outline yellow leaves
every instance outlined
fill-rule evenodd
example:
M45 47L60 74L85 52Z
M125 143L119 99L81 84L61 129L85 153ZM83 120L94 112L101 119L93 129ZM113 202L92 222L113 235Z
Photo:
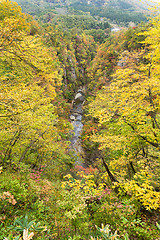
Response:
M34 84L27 86L26 85L22 83L23 84L18 85L19 89L17 89L17 86L12 86L11 90L8 85L4 90L1 95L1 98L2 106L4 106L5 110L2 116L2 112L0 117L4 116L6 118L10 116L14 117L14 116L22 122L25 119L21 119L24 118L27 120L28 117L28 123L30 122L31 124L31 118L33 122L35 112L36 113L38 117L38 107L39 109L41 104L41 110L44 109L44 106L49 103L49 99L45 98L42 98L41 94L45 93L44 92L41 88ZM48 105L47 107L46 111L48 109ZM41 114L42 116L42 111Z
M103 176L100 181L101 182L98 186L95 182L94 176L89 174L87 175L82 171L78 173L81 176L77 179L74 178L69 174L64 177L64 181L62 183L62 188L63 188L62 192L62 196L63 200L60 200L57 202L61 209L65 210L64 211L65 216L70 219L78 219L82 217L83 218L87 216L85 211L87 206L90 201L94 203L94 200L100 199L107 194L111 194L111 190L107 188L105 183L106 181L106 172Z
M8 1L2 1L0 4L0 37L0 49L1 47L0 56L1 60L0 65L1 89L0 97L1 99L1 112L0 116L1 126L1 137L3 142L2 151L3 156L5 157L7 147L12 148L12 154L18 161L27 147L36 147L36 153L32 154L30 162L37 158L36 155L43 155L43 159L53 159L52 152L64 152L67 144L61 144L62 141L57 142L59 131L55 125L57 116L54 105L50 102L56 97L56 88L61 85L62 76L62 72L55 50L52 48L48 48L43 42L41 36L35 35L33 36L29 35L29 25L27 21L27 16L21 12L21 9L15 4ZM10 143L14 142L13 147L10 147Z
M106 135L94 135L91 139L92 141L100 143L100 145L99 149L102 150L108 148L114 149L115 150L122 149L123 147L123 142L125 141L125 137L123 136L119 136L119 135L117 136L113 135L115 136L110 135L104 136Z
M131 79L128 79L129 76L134 75L135 71L133 69L127 68L125 69L118 69L116 72L116 74L113 74L113 77L116 77L118 81L119 79L121 83L125 82L122 80L127 80L128 81ZM119 86L119 81L117 83Z
M85 175L83 171L79 172L79 174L81 177L81 179L75 179L69 174L64 177L65 181L63 182L62 183L62 187L67 189L70 188L73 194L80 194L80 196L83 192L83 196L84 198L88 196L98 196L102 194L103 193L106 186L104 183L101 183L97 186L94 181L94 176L90 174L89 175ZM106 178L105 173L104 176L101 177L104 179Z
M91 140L99 144L99 149L104 151L105 153L108 148L111 153L112 159L109 166L115 171L119 178L117 179L122 180L128 175L128 171L127 167L133 162L136 170L147 165L155 173L154 166L156 162L155 157L159 151L160 137L160 132L159 128L160 122L160 63L160 45L159 41L160 35L160 17L158 17L146 34L147 37L144 43L146 48L133 51L125 51L120 58L125 64L121 67L116 67L115 72L112 76L113 78L111 82L97 93L95 100L92 101L89 106L90 110L90 115L98 120L99 126L97 133L92 135ZM133 196L140 201L148 209L157 209L160 201L160 194L155 191L152 186L152 180L141 173L132 180L124 184L126 189L132 192ZM141 160L143 154L143 160L145 155L146 160L145 165ZM98 69L96 73L105 74L100 71ZM146 177L145 178L141 178L141 174ZM144 153L141 152L143 148ZM107 63L108 59L104 62Z
M139 173L135 174L134 178L135 179L124 183L123 185L124 189L128 192L131 192L132 196L133 197L134 197L141 202L144 207L148 210L155 209L155 210L159 208L160 200L160 193L155 191L152 185L151 184L151 175L148 171L142 170Z
M159 62L160 58L160 40L159 42L160 36L160 15L159 15L153 19L152 20L152 26L149 30L144 33L146 35L145 44L148 44L149 46L149 51L146 57L149 59L151 68L152 68L151 75L151 76L158 75L160 74Z
M61 81L62 79L61 75L62 71L59 66L58 60L55 51L52 49L48 49L43 43L41 39L38 35L34 37L28 34L29 29L29 25L27 21L27 16L21 12L21 10L16 3L13 3L9 1L2 1L0 4L0 12L3 11L3 17L0 18L0 22L1 26L0 33L1 36L0 41L0 47L1 49L0 56L3 62L7 63L8 66L12 68L12 74L14 78L18 79L18 76L20 76L20 80L25 78L25 80L30 80L34 78L37 82L39 81L42 87L46 86L46 90L47 90L50 97L55 98L55 87L61 85ZM4 10L7 9L7 11Z
M158 75L158 71L160 71L160 67L155 64L151 71L151 75L152 76L148 77L148 73L149 67L140 60L144 54L143 49L142 52L137 52L125 53L127 57L126 60L126 65L122 68L117 69L113 77L114 78L109 86L107 86L98 93L95 100L90 104L90 112L92 116L98 118L99 126L106 126L106 131L103 131L101 135L98 136L98 134L92 137L92 140L100 143L100 149L104 149L107 147L116 150L121 149L123 145L126 145L129 138L133 139L132 138L133 134L133 129L138 138L140 134L141 135L147 136L155 142L155 132L158 137L158 128L153 132L152 117L149 113L155 112L158 118L159 112L160 104L160 94L159 96L160 83ZM126 138L126 134L122 131L116 132L111 130L108 126L109 122L113 127L118 126L125 129L127 125L131 127L131 130L128 129L128 138Z
M13 46L23 38L23 35L24 31L28 31L29 29L29 25L27 21L27 15L21 12L21 8L19 7L17 3L6 0L7 1L3 0L0 4L0 37L1 35L0 42L0 46L1 52L4 51L12 46Z

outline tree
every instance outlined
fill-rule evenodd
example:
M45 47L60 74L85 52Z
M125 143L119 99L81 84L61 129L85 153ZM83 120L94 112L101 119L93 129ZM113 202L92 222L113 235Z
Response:
M142 169L152 176L148 184L154 183L155 187L160 185L156 178L159 173L159 161L158 163L160 148L160 117L159 113L160 107L160 86L159 77L160 73L159 62L160 55L159 48L159 36L160 24L159 17L153 20L152 26L143 34L147 36L143 43L145 44L145 49L137 50L130 52L126 51L121 55L120 59L124 64L118 67L113 75L113 79L109 85L104 87L97 95L95 100L90 105L90 114L98 120L100 129L92 138L92 140L100 144L99 149L111 151L113 158L110 164L119 177L131 178L137 171L141 175L140 170ZM159 201L159 194L156 200ZM148 208L151 208L151 202ZM150 196L152 195L150 191Z
M60 136L61 132L68 134L69 124L65 131L62 127L58 128L58 117L54 100L56 96L56 89L60 88L62 77L62 70L56 55L56 51L52 48L47 48L43 42L41 36L37 35L33 36L29 35L29 26L26 15L22 14L19 7L15 4L7 0L1 3L1 12L3 12L3 18L1 18L1 47L0 58L1 94L1 113L0 117L1 123L1 137L2 141L1 148L1 163L4 165L18 166L19 163L29 163L32 167L41 164L45 164L56 169L59 166L63 167L67 162L70 164L69 156L67 156L66 149L68 145ZM8 11L5 10L7 6Z
M46 28L46 32L45 37L47 42L49 46L53 46L56 48L60 62L63 67L63 83L62 87L64 96L70 100L72 96L75 92L79 86L85 85L88 83L88 79L87 75L88 67L95 54L96 46L92 36L88 36L76 28L71 30L64 31L61 25L59 26L54 26L48 25Z

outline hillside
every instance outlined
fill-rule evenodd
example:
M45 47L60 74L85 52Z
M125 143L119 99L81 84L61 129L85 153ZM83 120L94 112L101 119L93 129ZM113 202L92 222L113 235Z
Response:
M26 11L31 10L34 16L24 13L18 4L9 0L0 0L0 7L0 120L0 240L121 240L159 240L160 232L160 80L160 14L153 18L148 22L142 22L133 27L123 28L116 32L110 31L110 25L105 17L95 16L58 3L54 5L38 1L30 2L23 1ZM99 7L94 4L94 11L105 9L105 4ZM122 23L128 25L127 21Z
M110 1L99 0L85 1L87 0L80 1L74 0L76 1L51 1L53 0L47 1L48 0L40 1L31 1L17 0L17 1L22 7L23 11L27 12L33 15L38 15L36 16L44 15L46 11L49 11L55 14L72 14L77 15L90 14L91 16L105 18L112 22L115 22L122 25L127 25L130 21L137 23L142 21L146 21L146 17L143 15L147 12L143 10L146 9L146 5L142 4L137 3L139 2L124 0L108 0Z

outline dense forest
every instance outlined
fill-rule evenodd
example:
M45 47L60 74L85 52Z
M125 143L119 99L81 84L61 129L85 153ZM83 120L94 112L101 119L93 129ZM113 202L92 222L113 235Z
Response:
M109 20L119 24L127 25L128 22L133 21L137 23L147 20L146 16L148 15L146 8L146 5L142 5L138 4L134 3L136 1L134 0L130 2L126 0L88 0L90 1L84 0L80 1L74 0L45 0L41 1L33 0L34 1L29 0L25 1L26 0L16 0L22 7L24 11L38 17L47 15L46 13L53 17L58 12L63 15L67 12L69 14L84 15L89 15L93 17L107 18Z
M51 1L27 1L19 0L15 2L8 0L0 0L0 81L1 85L0 96L0 226L0 239L5 240L53 240L114 240L160 240L160 18L158 5L154 15L147 18L139 11L131 1ZM76 129L75 117L83 127L76 146L72 144ZM118 31L113 31L115 24L119 27Z

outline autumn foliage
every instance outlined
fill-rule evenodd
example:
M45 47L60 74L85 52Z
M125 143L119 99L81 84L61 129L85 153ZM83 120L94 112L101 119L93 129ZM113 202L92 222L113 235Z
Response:
M0 78L1 82L0 99L0 156L0 230L0 239L29 239L33 238L41 240L52 239L74 240L87 239L139 239L144 240L159 239L160 203L160 98L160 16L158 15L147 23L115 33L110 33L106 41L101 44L95 41L88 31L78 28L65 29L61 22L38 23L32 16L25 14L17 3L6 0L1 0L0 5ZM69 120L70 110L73 106L73 97L78 89L83 86L85 90L85 97L83 121L84 126L80 139L83 149L83 164L79 166L76 161L80 158L71 147L71 142L73 126ZM38 228L39 224L39 220L44 228Z

